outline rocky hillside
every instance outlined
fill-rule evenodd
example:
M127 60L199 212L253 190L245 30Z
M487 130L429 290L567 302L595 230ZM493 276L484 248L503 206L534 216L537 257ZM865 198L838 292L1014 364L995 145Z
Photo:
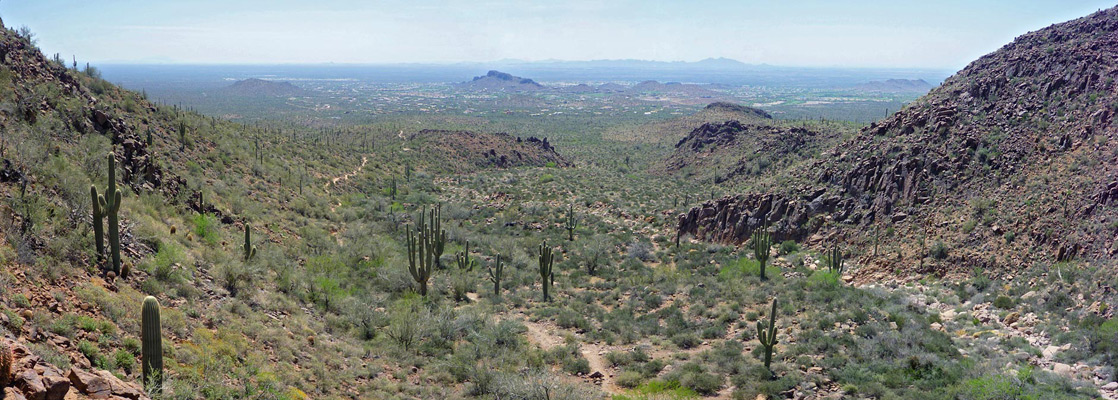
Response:
M1118 10L1111 9L1020 36L1015 41L969 65L933 91L893 115L864 128L856 136L823 153L816 162L788 174L786 189L721 198L694 208L680 217L678 231L711 241L743 243L754 228L769 224L779 239L843 240L868 249L871 242L894 241L900 244L883 257L865 257L864 263L892 268L901 260L926 260L910 266L920 273L944 273L982 268L1003 269L1035 261L1048 263L1080 257L1095 259L1117 255L1118 211L1113 207L1118 196L1118 144L1111 120L1118 109L1118 89L1113 78L1118 68Z
M167 390L174 398L241 397L267 390L266 398L292 398L284 393L299 387L330 392L359 381L353 374L321 373L292 368L292 361L321 363L318 351L277 352L279 348L297 349L301 346L275 341L304 341L304 332L318 332L317 346L328 346L336 358L338 345L353 348L324 331L314 317L297 311L281 318L257 312L234 315L221 310L239 293L243 296L263 295L268 278L253 282L264 266L227 262L240 259L231 244L242 239L246 220L267 221L252 232L266 259L271 243L303 243L307 233L295 234L296 219L323 232L333 228L314 216L327 205L310 206L307 199L335 189L324 184L361 164L360 146L341 142L330 131L248 127L152 103L139 93L123 90L101 79L96 68L79 69L45 58L26 36L0 27L0 335L21 349L16 386L3 388L9 398L54 399L57 393L71 393L64 398L140 398L139 306L146 295L156 296L164 306L164 342ZM105 190L110 153L114 160L122 202L119 211L120 257L131 272L124 277L108 272L97 259L92 229L90 185ZM271 332L267 344L245 347L241 328L250 324ZM195 352L196 348L220 348L230 351L219 360ZM370 165L362 173L389 175ZM368 155L375 165L388 165L376 155ZM222 371L211 374L196 373L215 366Z
M533 137L522 138L503 133L479 133L475 132L425 129L410 137L409 147L419 149L428 155L427 160L433 168L456 172L463 172L489 168L507 168L527 166L540 167L550 165L561 167L571 166L570 162L561 156L546 138L541 139Z
M774 120L768 113L762 110L726 102L716 102L708 105L700 112L677 121L659 124L661 130L679 129L688 133L675 141L673 149L653 170L658 174L675 175L717 183L759 183L757 178L773 175L789 167L814 157L822 150L834 145L843 134L849 132L848 128L835 124L816 121L790 122ZM669 132L678 136L679 131ZM682 127L690 122L691 127Z

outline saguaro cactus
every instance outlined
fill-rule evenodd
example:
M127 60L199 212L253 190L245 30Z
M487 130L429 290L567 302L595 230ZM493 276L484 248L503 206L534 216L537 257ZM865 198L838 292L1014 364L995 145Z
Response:
M838 246L834 246L827 252L826 263L827 267L830 272L840 276L843 272L845 267L843 257L841 251Z
M488 268L489 279L493 282L493 286L494 296L500 296L500 284L503 272L503 266L501 262L501 257L500 253L496 254L494 267Z
M573 207L573 203L569 204L569 208L566 219L566 228L568 232L568 240L573 242L573 232L577 227L577 219L574 213Z
M105 214L101 207L101 196L99 196L95 185L91 185L90 189L92 208L92 223L95 239L95 245L97 256L97 261L99 265L104 262L104 224Z
M459 269L468 272L472 271L476 264L476 260L472 260L469 255L469 242L465 241L464 251L455 254L456 263Z
M778 343L776 339L775 323L777 307L777 299L774 297L767 330L762 321L758 320L756 325L758 333L758 339L764 350L764 356L763 361L766 369L772 375L770 365L774 348L774 346Z
M764 280L767 279L765 273L767 261L770 255L770 251L772 244L771 234L768 232L766 227L762 227L757 229L756 229L752 235L752 240L754 255L760 266L760 279Z
M547 246L545 242L539 246L539 256L538 260L542 286L543 296L544 301L550 301L550 297L549 292L554 280L553 269L554 258L553 249Z
M441 203L434 206L428 217L428 222L425 226L427 230L426 234L430 239L429 248L432 254L434 265L437 269L442 269L441 258L445 249L446 235L446 231L441 229ZM424 214L421 214L421 220Z
M95 199L93 209L95 237L99 250L99 254L103 253L103 245L98 231L100 226L100 218L107 217L108 221L108 237L112 263L106 269L119 275L121 271L119 228L119 212L122 194L116 186L116 173L115 156L111 151L108 155L108 185L104 195L97 195L95 187L91 187L91 197Z
M420 295L426 296L427 292L427 283L430 278L434 263L432 259L432 251L430 251L430 243L431 239L426 235L422 217L414 235L410 226L406 227L406 238L408 250L409 268L409 272L418 285Z
M144 383L149 392L159 392L162 386L163 376L162 344L160 320L160 307L158 301L153 297L149 296L143 301L142 312L141 336L142 342L142 375Z
M0 388L9 386L12 382L12 375L13 355L10 346L5 343L0 343Z
M251 230L250 225L246 222L244 226L244 246L243 244L244 261L246 262L250 260L255 257L257 250L256 246L251 244Z

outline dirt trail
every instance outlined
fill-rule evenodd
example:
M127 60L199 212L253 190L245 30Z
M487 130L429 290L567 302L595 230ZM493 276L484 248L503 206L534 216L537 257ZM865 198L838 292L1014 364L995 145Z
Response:
M331 179L323 188L328 190L331 185L337 185L338 182L347 180L352 177L357 175L367 164L367 157L363 155L361 165L354 170L350 172L337 177Z
M579 345L580 352L590 365L591 374L598 372L602 373L601 387L608 394L619 394L625 391L614 383L613 372L608 368L608 364L603 355L612 349L593 343L587 343L580 340ZM561 333L561 329L553 325L540 322L534 322L527 320L520 320L528 329L527 334L529 341L545 350L549 350L553 348L564 344L565 340Z
M605 354L613 351L624 352L630 351L635 346L608 345L586 342L581 339L580 335L558 327L549 322L534 322L518 317L511 317L519 320L528 329L527 336L529 341L545 350L549 350L555 347L563 345L566 341L563 334L568 333L572 336L579 338L580 352L590 365L591 373L598 372L602 373L601 386L602 390L608 394L625 394L626 390L616 384L615 376L619 371L609 366L609 362L605 358ZM655 358L670 360L674 353L686 353L690 355L694 355L711 347L708 343L686 350L667 351L642 340L642 344L653 350L650 354ZM722 400L731 398L734 387L727 385L715 395L704 399ZM734 332L729 335L734 335L741 332Z

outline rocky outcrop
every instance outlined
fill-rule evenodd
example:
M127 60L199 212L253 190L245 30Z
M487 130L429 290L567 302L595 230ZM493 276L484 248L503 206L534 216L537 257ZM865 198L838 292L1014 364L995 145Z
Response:
M553 145L546 138L526 137L528 138L515 137L506 133L482 133L467 131L435 130L423 130L409 138L414 141L423 142L421 146L435 156L443 158L440 168L462 172L480 168L508 168L526 166L544 166L550 163L558 167L565 167L573 165L558 153Z
M32 400L60 400L74 398L146 400L150 399L138 384L123 381L107 371L101 370L84 369L76 365L64 372L57 367L46 362L40 357L34 354L24 344L7 339L0 339L11 346L14 362L12 367L14 378L11 387L1 388L5 400L21 399Z
M745 106L733 103L720 101L709 104L703 109L709 111L718 111L739 113L758 118L767 119L772 119L771 115L765 111L760 109Z
M716 183L742 176L754 176L769 168L782 166L807 158L829 138L803 126L783 126L760 119L758 123L749 123L733 120L703 124L693 130L675 144L675 150L663 163L663 172L675 173L686 169L698 174L712 174Z
M1108 77L1118 75L1118 9L1108 9L1086 17L1020 36L1014 42L974 62L923 97L889 117L868 126L843 143L822 152L815 162L789 171L785 179L804 184L707 202L680 216L678 231L708 240L737 243L747 240L749 231L763 217L777 233L793 239L808 236L820 225L808 223L814 219L857 225L884 224L939 239L975 261L1000 257L1018 263L1036 256L1051 260L1118 254L1114 235L1091 224L1118 218L1114 204L1118 196L1118 133L1113 125L1114 104L1118 104L1118 84ZM739 139L708 129L679 143L693 149L724 145ZM961 226L980 217L983 212L996 227L972 231ZM988 204L989 211L975 211L974 202ZM1018 233L1016 241L1002 238L1006 232ZM930 228L916 226L934 220Z

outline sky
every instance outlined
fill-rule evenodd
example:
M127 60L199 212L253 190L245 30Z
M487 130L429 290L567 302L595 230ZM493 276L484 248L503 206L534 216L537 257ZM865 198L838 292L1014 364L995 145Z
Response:
M683 1L491 0L469 1L439 0L245 0L96 0L10 0L0 3L0 16L7 27L29 26L44 53L95 63L272 64L354 63L359 64L481 62L503 60L571 60L626 59L685 61L724 57L752 64L820 67L959 68L1013 40L1018 35L1114 6L1113 2L1090 0L963 0L909 1L789 0Z

